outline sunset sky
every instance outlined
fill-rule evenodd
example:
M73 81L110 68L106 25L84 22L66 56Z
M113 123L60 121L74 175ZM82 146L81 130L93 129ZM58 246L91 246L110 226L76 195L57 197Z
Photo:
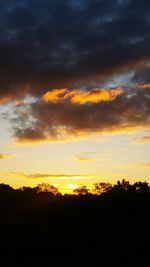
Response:
M132 182L139 180L150 182L150 1L144 0L45 0L0 0L0 7L0 182L9 184L15 188L23 186L34 186L43 182L55 185L62 192L70 192L79 185L85 185L90 188L96 182L109 182L113 183L124 178Z

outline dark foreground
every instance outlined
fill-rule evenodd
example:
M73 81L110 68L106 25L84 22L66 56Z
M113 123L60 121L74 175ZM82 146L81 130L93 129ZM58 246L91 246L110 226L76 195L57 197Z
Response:
M34 192L25 192L14 191L4 192L0 192L0 266L13 266L17 267L28 266L93 266L91 267L99 266L104 267L111 266L122 267L139 266L146 267L150 266L150 192L134 192L124 191L108 192L100 196L91 195L65 196L54 196L48 193L35 194Z

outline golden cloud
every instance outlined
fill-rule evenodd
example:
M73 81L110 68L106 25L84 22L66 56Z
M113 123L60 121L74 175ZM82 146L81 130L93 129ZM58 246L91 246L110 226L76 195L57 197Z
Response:
M150 168L150 162L143 162L145 163L141 163L140 166L146 168Z
M17 157L13 154L6 154L0 153L0 160L1 160Z
M86 162L94 161L98 160L94 157L92 157L84 155L78 155L74 157L74 159L81 162Z
M70 100L72 103L81 104L85 104L89 102L94 103L96 103L108 101L113 101L118 96L122 94L123 90L121 87L116 87L118 88L110 89L101 88L99 89L95 89L91 91L84 91L80 89L78 89L70 90L66 88L62 89L54 89L51 91L46 92L42 97L45 102L57 102L66 100Z
M34 180L77 180L88 179L98 177L94 175L83 174L83 175L77 173L71 174L59 173L61 174L44 173L35 173L17 172L5 172L7 173L0 172L0 175L3 175L7 177L11 176L13 177L17 177L15 176L22 178Z
M140 144L146 143L150 143L150 135L145 135L143 136L132 138L133 141Z

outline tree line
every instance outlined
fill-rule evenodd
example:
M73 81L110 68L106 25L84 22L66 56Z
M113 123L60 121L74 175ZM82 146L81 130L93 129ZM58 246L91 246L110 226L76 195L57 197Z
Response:
M145 181L143 182L139 181L132 184L124 179L121 181L117 181L117 183L113 185L110 183L106 182L102 182L96 183L93 185L93 189L86 188L88 187L84 185L83 186L79 186L73 190L73 195L97 195L117 193L135 193L146 194L150 193L150 187L149 183ZM53 185L46 183L41 183L34 187L30 187L24 186L18 189L15 189L9 185L8 184L0 183L0 195L6 194L9 193L18 193L35 194L48 193L50 197L51 196L58 196L62 195L57 188Z
M43 183L33 187L24 187L16 189L6 184L0 184L0 225L1 243L3 251L13 251L13 258L5 257L5 266L60 266L63 262L66 267L67 261L66 255L71 257L71 263L74 262L74 266L83 266L104 267L111 266L124 267L141 266L145 267L150 266L149 253L150 236L149 232L150 218L150 187L148 183L139 181L132 184L128 181L122 180L113 185L109 183L96 183L91 191L85 186L81 186L73 190L73 194L68 194L62 195L55 186ZM7 261L11 260L11 265L6 265ZM17 256L21 254L21 260ZM54 264L52 265L52 260L54 260ZM35 255L32 251L35 250Z

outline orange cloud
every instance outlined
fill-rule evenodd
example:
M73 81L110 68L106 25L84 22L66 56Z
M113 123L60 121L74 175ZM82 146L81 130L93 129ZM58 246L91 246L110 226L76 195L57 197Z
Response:
M54 89L54 90L46 92L43 96L43 100L46 102L57 102L61 99L63 99L63 93L64 95L67 91L67 89Z
M143 89L150 89L150 84L148 83L144 84L140 84L139 83L138 88Z
M92 91L80 91L73 96L72 101L72 102L82 104L84 104L88 102L96 103L106 101L113 101L117 96L121 94L123 90L120 88L116 88L114 89L109 90L105 89L96 89Z
M97 103L105 101L112 101L123 92L123 89L120 87L116 87L118 88L110 89L101 88L99 89L95 89L91 91L84 91L79 89L75 89L71 91L68 89L55 89L51 91L46 92L42 97L45 102L57 102L65 100L69 100L73 103L80 104L85 104L89 102L93 103Z

